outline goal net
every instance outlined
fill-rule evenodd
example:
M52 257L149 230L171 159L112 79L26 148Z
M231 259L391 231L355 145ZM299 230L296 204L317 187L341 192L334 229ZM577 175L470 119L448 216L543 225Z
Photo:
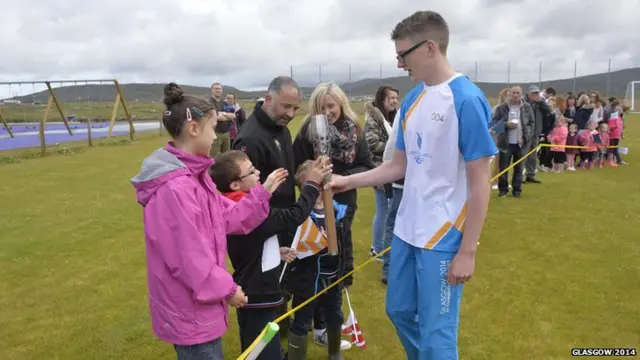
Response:
M640 81L633 81L628 84L626 91L625 97L625 101L629 104L631 113L640 113Z

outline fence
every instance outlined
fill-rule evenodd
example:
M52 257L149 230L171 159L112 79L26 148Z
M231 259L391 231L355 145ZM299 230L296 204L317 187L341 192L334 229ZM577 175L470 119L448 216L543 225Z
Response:
M628 85L631 81L640 80L640 69L632 68L639 65L630 60L613 58L597 59L582 58L578 60L570 59L563 61L525 60L506 60L498 62L478 61L452 61L454 68L481 85L490 96L496 96L501 88L514 84L527 85L534 84L543 88L551 85L560 92L598 91L604 96L613 96L624 97ZM241 89L264 89L272 77L279 75L290 75L303 87L313 87L322 82L332 81L344 85L345 92L353 92L362 95L360 90L373 80L394 77L406 77L406 73L397 67L392 58L384 63L364 62L350 64L345 62L340 63L276 65L267 63L258 71L250 69L222 76L214 74L201 85L206 86L215 81ZM368 95L373 95L376 89L368 91ZM157 83L165 83L164 79Z
M95 137L109 137L114 134L121 135L128 134L132 141L136 131L130 110L118 80L76 80L18 82L1 82L0 100L0 150L4 150L40 146L41 153L45 156L47 147L64 142L86 139L91 147ZM94 95L103 93L95 90L96 87L105 92L109 91L115 93L115 102L105 101ZM49 122L55 117L59 118L59 122ZM127 124L118 123L117 120L127 120ZM118 119L119 113L125 116Z

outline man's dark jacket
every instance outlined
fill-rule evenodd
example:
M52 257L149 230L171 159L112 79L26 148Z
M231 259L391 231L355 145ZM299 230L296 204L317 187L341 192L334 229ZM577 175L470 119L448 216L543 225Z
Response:
M252 114L242 126L232 146L233 149L244 151L260 174L260 182L264 182L269 175L278 168L285 168L289 174L286 180L274 193L270 202L271 207L278 208L287 208L296 204L295 185L295 170L292 141L289 129L275 124L262 108L262 102L258 102ZM279 241L282 246L291 246L296 228L278 234Z

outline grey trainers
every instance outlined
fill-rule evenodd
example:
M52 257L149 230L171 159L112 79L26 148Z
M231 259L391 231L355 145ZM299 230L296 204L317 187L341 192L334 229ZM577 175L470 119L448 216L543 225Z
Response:
M318 345L326 347L328 346L328 336L327 331L328 330L324 329L319 330L315 329L313 331L313 341ZM341 340L340 347L341 351L349 350L352 346L351 342L346 340Z

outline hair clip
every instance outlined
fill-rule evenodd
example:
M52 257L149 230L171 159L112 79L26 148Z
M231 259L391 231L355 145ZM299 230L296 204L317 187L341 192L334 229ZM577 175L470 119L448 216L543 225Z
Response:
M194 107L192 108L191 108L193 112L197 115L199 116L197 117L203 117L204 115L204 114L199 108L195 107Z
M186 111L186 118L187 122L189 122L193 120L190 109L191 108L187 108Z

